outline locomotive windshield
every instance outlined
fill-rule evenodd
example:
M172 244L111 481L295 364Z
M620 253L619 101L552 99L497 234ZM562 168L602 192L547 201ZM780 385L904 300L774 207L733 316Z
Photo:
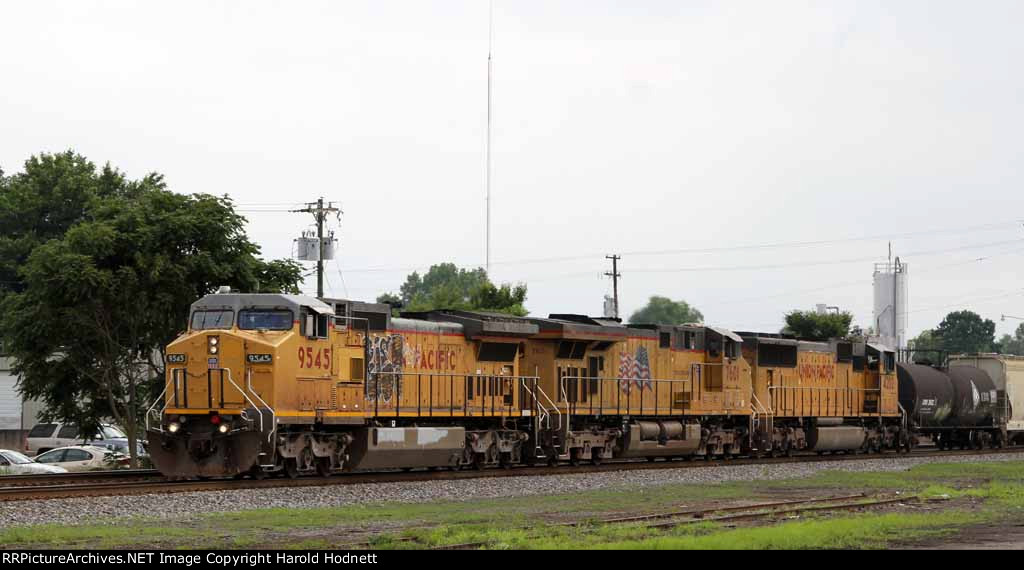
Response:
M255 330L259 329L284 331L282 330L291 330L293 323L293 316L291 311L283 310L247 309L239 312L239 320L238 325L239 329L248 330Z
M196 330L219 329L230 329L233 321L233 311L229 310L198 310L193 313L191 321L191 329Z

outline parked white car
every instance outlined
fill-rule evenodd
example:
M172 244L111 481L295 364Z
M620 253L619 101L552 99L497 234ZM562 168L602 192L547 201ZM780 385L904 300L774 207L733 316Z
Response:
M61 466L38 463L18 451L0 449L0 475L54 474L57 473L67 473L66 469Z
M130 460L127 455L104 448L86 445L57 448L39 455L34 459L38 463L61 467L69 471L83 471L121 468L129 464Z

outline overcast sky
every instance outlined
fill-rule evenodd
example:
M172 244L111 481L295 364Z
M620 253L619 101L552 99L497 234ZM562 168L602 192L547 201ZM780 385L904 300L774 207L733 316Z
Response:
M1020 321L999 322L1000 313L1024 316L1022 177L1024 2L840 2L556 1L496 0L494 9L492 276L498 281L526 281L531 313L570 312L599 314L609 289L607 253L621 253L621 311L627 316L653 293L689 301L703 311L708 322L741 330L778 330L784 311L825 303L851 310L864 327L872 325L872 262L886 260L888 240L910 268L910 334L935 326L948 311L969 307L998 322L998 333L1011 332ZM74 149L98 163L109 161L135 178L159 170L175 192L228 194L247 212L250 234L268 257L286 257L311 218L283 210L321 195L341 203L340 254L327 273L330 294L364 300L396 289L410 270L446 260L472 268L484 263L487 1L236 2L37 2L0 2L0 168L14 174L30 154ZM750 247L822 241L826 244Z

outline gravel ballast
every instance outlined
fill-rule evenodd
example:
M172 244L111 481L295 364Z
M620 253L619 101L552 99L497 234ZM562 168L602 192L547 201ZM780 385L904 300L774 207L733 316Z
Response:
M866 472L873 471L904 471L914 466L931 463L967 463L1017 461L1024 460L1024 452L1018 453L987 455L954 455L938 457L891 457L856 460L748 465L713 464L706 467L691 467L614 471L579 474L524 476L412 482L230 490L5 502L0 504L0 527L50 523L55 524L99 523L132 517L163 518L186 518L207 513L236 511L260 508L316 508L387 502L420 503L436 501L455 501L579 492L602 489L632 489L670 484L691 484L802 478L824 471Z

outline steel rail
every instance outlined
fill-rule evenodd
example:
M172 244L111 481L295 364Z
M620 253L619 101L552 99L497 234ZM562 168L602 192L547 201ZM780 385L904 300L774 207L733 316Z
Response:
M243 479L226 479L179 481L160 480L143 481L88 482L80 484L30 485L0 486L0 501L34 500L80 496L106 496L291 487L318 487L342 485L513 477L550 476L635 470L690 469L713 469L737 465L753 465L874 460L902 457L949 457L983 455L1018 454L1024 453L1024 449L1008 448L1003 449L957 451L953 452L917 451L909 455L890 452L876 454L827 456L811 455L797 455L792 457L735 459L727 461L678 461L650 462L639 460L610 462L599 465L563 466L519 466L506 469L488 469L477 471L453 471L437 470L415 471L359 472L344 473L331 477L302 477L295 479L282 478L261 480Z

